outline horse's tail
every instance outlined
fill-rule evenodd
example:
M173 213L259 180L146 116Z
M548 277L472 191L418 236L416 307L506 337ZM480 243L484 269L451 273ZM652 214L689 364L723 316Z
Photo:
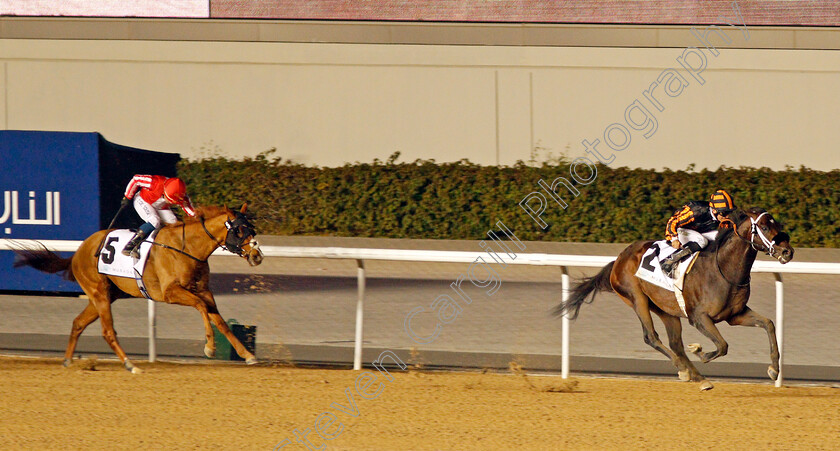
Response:
M16 260L13 265L14 267L29 266L43 272L54 274L57 273L62 273L64 279L71 281L75 281L71 266L72 258L62 258L48 249L44 245L43 249L19 249L14 251L18 258Z
M616 261L613 261L601 269L599 273L595 276L583 279L572 289L568 300L559 304L552 312L556 316L561 316L569 313L570 319L575 319L578 315L580 307L585 303L592 303L596 294L601 291L613 292L613 290L610 284L610 274Z

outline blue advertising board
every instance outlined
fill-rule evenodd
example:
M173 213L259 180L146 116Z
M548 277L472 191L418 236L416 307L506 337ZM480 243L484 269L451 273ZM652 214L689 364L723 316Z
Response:
M158 171L161 175L174 175L175 165L179 156L117 146L107 142L97 133L44 132L22 131L0 131L0 238L15 239L83 240L95 232L106 227L105 218L111 218L118 208L122 191L134 171L148 173L153 173L154 158L149 156L160 155L165 167ZM42 273L32 268L13 268L14 254L9 251L0 251L0 290L81 292L79 286L56 275ZM132 165L131 161L141 157L151 163ZM63 257L69 257L73 253L58 253ZM103 198L107 198L109 203L103 204Z

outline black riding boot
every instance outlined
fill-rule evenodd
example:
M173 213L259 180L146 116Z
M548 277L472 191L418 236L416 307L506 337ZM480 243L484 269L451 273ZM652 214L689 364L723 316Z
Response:
M674 272L680 261L692 254L692 250L686 247L683 247L669 256L659 263L663 271L668 277L673 278L674 276Z
M138 260L140 256L139 251L139 245L144 241L148 234L145 230L139 229L136 233L132 239L127 243L125 247L122 251L122 254L126 256L130 256Z

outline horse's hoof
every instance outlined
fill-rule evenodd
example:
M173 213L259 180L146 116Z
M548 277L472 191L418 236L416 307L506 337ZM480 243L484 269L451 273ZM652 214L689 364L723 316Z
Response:
M776 381L778 377L779 374L780 373L771 366L769 366L767 372L770 378L774 381Z
M204 349L204 353L207 358L214 358L215 356L216 349L215 348L211 348L206 345L205 345Z
M127 370L133 374L142 374L143 372L140 368L133 365L130 361L126 360L124 364L124 365L126 369Z
M702 352L702 347L700 344L696 343L692 343L687 346L687 349L691 352L695 354Z
M710 390L714 388L713 384L707 380L704 380L700 385L700 390L702 391L706 391Z
M690 372L687 370L683 370L685 371L679 371L678 374L679 380L687 382L691 380Z
M248 365L253 365L258 363L258 361L256 357L254 356L247 358L246 363Z
M63 366L66 368L69 368L72 364L72 359L67 359L66 357L63 362Z

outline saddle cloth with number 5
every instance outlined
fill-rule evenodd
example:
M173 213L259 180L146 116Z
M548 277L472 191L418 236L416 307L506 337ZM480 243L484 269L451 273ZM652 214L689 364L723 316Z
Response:
M129 278L136 279L142 276L145 265L157 231L154 232L143 242L139 245L140 258L136 260L132 257L123 255L122 250L135 234L129 230L119 229L111 232L106 236L101 249L98 261L98 273Z

